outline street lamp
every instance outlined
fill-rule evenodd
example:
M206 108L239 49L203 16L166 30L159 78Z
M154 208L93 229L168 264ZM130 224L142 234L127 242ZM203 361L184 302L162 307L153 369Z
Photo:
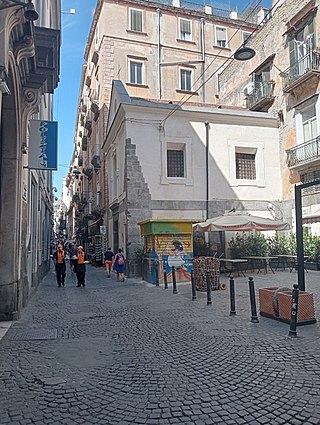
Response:
M32 0L28 0L28 2L26 3L22 1L16 0L9 0L9 3L4 4L0 6L0 10L4 10L12 7L19 6L23 7L25 8L24 15L25 19L29 21L34 21L38 19L39 15L36 11L32 2Z
M237 60L242 61L246 61L251 59L255 56L256 52L252 48L246 47L243 44L234 54L234 58Z

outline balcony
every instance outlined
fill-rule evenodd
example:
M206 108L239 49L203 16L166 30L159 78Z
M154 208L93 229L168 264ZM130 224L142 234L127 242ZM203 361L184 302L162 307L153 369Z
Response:
M314 75L320 74L320 55L314 52L310 52L285 71L282 73L283 89L285 93L289 93L293 90L299 85L310 79Z
M275 82L271 81L266 81L256 85L255 89L247 95L246 101L246 105L248 109L255 111L267 111L272 104L274 100L275 96L273 94Z
M313 139L302 144L300 144L286 151L287 155L287 166L290 168L308 165L313 162L320 160L319 152L320 136L316 137L318 138Z

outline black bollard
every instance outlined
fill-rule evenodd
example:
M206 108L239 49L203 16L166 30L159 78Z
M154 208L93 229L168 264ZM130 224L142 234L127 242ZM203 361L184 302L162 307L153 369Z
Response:
M294 338L297 337L297 330L296 332L298 313L298 304L299 292L298 285L294 283L293 287L292 296L291 315L290 325L289 336Z
M192 268L191 273L191 278L192 294L192 300L196 300L197 298L196 294L196 290L194 278L194 271Z
M176 267L172 266L172 273L173 289L173 294L177 294L178 293L176 283L176 279L175 268Z
M207 289L207 305L211 305L212 304L211 295L211 287L210 276L210 272L208 271L206 271L206 275Z
M255 292L254 285L253 277L249 277L249 292L250 296L251 314L251 322L254 323L259 323L259 320L257 315L256 304Z
M154 263L156 275L156 286L159 286L159 271L160 265L159 261L154 260Z
M232 316L236 315L235 304L235 285L233 276L230 276L230 316Z
M168 287L167 274L165 270L164 271L164 289L168 289Z

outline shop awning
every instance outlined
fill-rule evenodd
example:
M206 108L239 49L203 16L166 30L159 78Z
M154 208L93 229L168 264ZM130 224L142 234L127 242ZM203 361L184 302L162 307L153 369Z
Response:
M306 216L302 218L302 223L305 224L311 224L315 223L320 222L320 209L314 213Z

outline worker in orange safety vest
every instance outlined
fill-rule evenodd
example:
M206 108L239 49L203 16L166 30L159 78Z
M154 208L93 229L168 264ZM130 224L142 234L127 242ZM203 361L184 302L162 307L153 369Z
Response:
M65 252L62 245L60 244L59 244L57 249L53 255L53 257L55 261L55 265L56 275L58 287L65 286L66 269L65 256Z

